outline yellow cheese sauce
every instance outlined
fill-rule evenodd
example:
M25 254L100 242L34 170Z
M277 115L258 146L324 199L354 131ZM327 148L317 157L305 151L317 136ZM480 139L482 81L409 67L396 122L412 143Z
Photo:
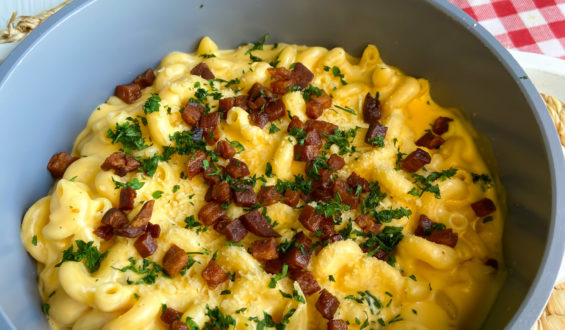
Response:
M132 105L113 96L94 110L84 129L75 142L72 155L80 158L69 166L48 195L31 206L23 220L21 235L24 246L38 264L40 295L51 326L56 329L165 329L169 326L159 319L164 305L175 309L200 329L211 325L216 311L233 319L236 330L280 323L290 329L325 329L327 323L315 306L319 294L305 295L298 284L286 276L277 281L274 288L268 287L273 278L247 250L258 237L250 233L238 244L227 242L225 236L198 223L198 212L203 205L208 186L200 174L188 180L185 175L188 156L173 154L170 159L158 161L154 175L136 171L119 178L113 171L103 171L100 166L109 155L124 146L108 138L108 132L132 118L138 121L147 148L131 151L135 157L146 158L162 154L165 147L175 145L170 136L191 129L181 118L180 110L203 88L208 94L206 100L212 112L218 108L217 92L222 98L245 94L256 81L268 87L272 79L267 70L273 66L289 68L299 61L315 74L311 84L332 96L332 106L317 119L334 123L342 130L357 129L352 144L356 152L343 154L346 165L335 173L344 180L354 171L370 182L377 182L385 195L375 211L405 208L411 214L382 225L402 228L403 237L392 253L393 259L386 262L364 253L360 245L364 240L355 219L361 214L360 208L343 212L336 230L342 230L347 239L329 244L314 252L308 267L319 284L341 302L333 318L347 321L349 328L429 329L478 328L484 320L504 279L501 239L504 219L502 189L494 173L489 170L475 143L480 138L460 111L439 106L430 97L430 86L426 80L410 77L383 62L375 45L368 45L360 58L351 57L340 47L332 49L282 44L264 45L250 52L251 44L232 50L219 50L212 40L205 37L194 54L175 52L164 57L155 72L157 78ZM219 140L238 141L241 145L236 156L248 165L250 172L258 178L255 191L262 185L275 185L278 180L292 182L294 175L305 175L305 162L293 161L293 146L298 142L286 132L290 119L287 115L261 128L254 125L246 111L235 106L219 124ZM94 234L107 210L118 205L120 192L114 181L130 184L134 178L141 183L130 219L140 210L143 201L156 200L150 223L161 225L157 251L144 264L134 245L135 239L117 236L107 242ZM415 177L398 167L397 160L417 149L415 143L439 116L452 118L440 149L429 150L431 162L416 173L425 177L434 172L456 169L455 175L430 182L439 189L439 196L429 191L413 194ZM274 229L281 235L280 242L289 241L298 230L316 239L298 220L301 209L278 203L266 207L266 215L276 222ZM381 124L388 127L383 147L375 147L363 142L368 125L363 119L363 102L367 93L378 96L382 106ZM414 234L421 214L451 230L459 236L454 248L432 242ZM188 252L193 264L184 274L168 277L159 269L164 255L173 243ZM91 242L96 250L106 254L97 270L91 273L84 261L61 261L65 250L77 247L75 241ZM213 289L209 288L201 273L212 257L232 278ZM297 90L285 94L282 99L290 115L307 121L303 92ZM494 200L497 210L488 217L478 217L470 205L483 198ZM207 63L217 80L211 81L189 73L200 62ZM153 93L160 96L158 111L145 114L144 106ZM232 220L246 212L231 203L226 213ZM485 264L490 258L498 261L498 268ZM338 153L339 147L333 144L326 153ZM265 175L268 162L273 175Z

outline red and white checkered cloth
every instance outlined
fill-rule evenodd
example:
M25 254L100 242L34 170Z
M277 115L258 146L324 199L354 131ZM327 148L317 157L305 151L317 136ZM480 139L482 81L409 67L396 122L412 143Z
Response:
M476 20L500 41L505 48L542 54L565 59L565 0L448 0L453 4L459 7Z

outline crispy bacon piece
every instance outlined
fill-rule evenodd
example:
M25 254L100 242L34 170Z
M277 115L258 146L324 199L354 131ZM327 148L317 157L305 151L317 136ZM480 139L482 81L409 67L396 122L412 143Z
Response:
M235 107L239 107L249 112L250 109L247 105L248 100L248 96L246 95L242 95L234 97L220 99L219 102L218 112L222 113L222 117L225 117L225 115L231 108Z
M149 232L146 232L140 236L135 242L134 245L136 249L143 259L144 258L151 256L157 249L157 242L154 238Z
M215 76L212 72L207 64L203 62L201 62L193 68L190 72L193 75L201 76L203 78L207 80L216 78L215 77Z
M311 205L306 204L302 210L299 216L299 220L302 225L311 232L315 232L320 229L321 223L323 219L322 215L316 214L314 207L310 206Z
M356 191L357 187L357 186L361 186L362 192L368 192L369 190L369 182L354 172L352 172L347 179L347 183L352 187L353 191Z
M267 70L274 80L278 81L291 79L291 71L283 67L279 67L277 68L271 68L267 69Z
M304 294L309 295L318 292L321 288L311 272L301 269L293 269L290 273L290 278L298 283L300 287Z
M340 197L342 201L342 203L349 205L352 209L354 209L359 205L359 201L357 197L353 194L349 192L350 188L346 181L345 181L341 179L337 179L334 183L332 190L334 196L337 193Z
M308 197L311 199L309 200L318 201L325 201L330 200L333 196L332 190L330 186L330 188L325 188L321 186L315 186L317 187L313 187L313 189L311 193Z
M225 181L221 181L211 186L211 200L219 203L228 202L231 200L232 195L231 190L229 184Z
M330 293L330 292L325 289L324 288L321 292L316 304L316 307L323 317L329 320L333 319L333 316L337 310L337 309L340 304L337 298Z
M204 171L203 165L203 161L207 156L206 152L200 149L197 149L192 153L188 155L188 160L187 164L186 173L187 177L190 179L202 172Z
M329 108L332 104L332 100L330 96L325 93L324 92L321 96L311 95L309 100L306 104L306 114L309 118L316 119L321 116L324 110Z
M284 117L286 109L284 102L280 99L269 103L265 106L264 111L267 115L268 120L270 121L274 121L280 118Z
M142 89L144 88L152 85L155 79L155 75L152 69L148 68L144 73L139 74L133 82L133 83L138 85Z
M181 115L183 120L190 126L193 126L198 124L200 120L205 109L203 105L196 103L189 102L185 107Z
M309 83L313 80L314 76L314 75L306 66L299 62L295 63L294 67L291 72L291 79L293 82L295 86L300 86L302 89L307 87Z
M188 263L188 257L185 251L176 245L172 244L169 249L164 256L162 262L162 266L166 274L172 277L178 274Z
M348 329L348 325L347 324L344 320L339 319L335 319L333 320L329 320L327 324L327 329L330 330L346 330Z
M315 159L319 155L320 151L320 146L312 145L295 145L294 148L294 160L299 161L307 161Z
M207 226L211 226L218 222L225 212L222 208L221 204L216 202L211 202L206 204L199 210L198 214L198 218L203 224Z
M94 232L94 234L106 241L108 241L113 238L114 234L114 230L112 226L108 225L100 225Z
M236 152L235 148L228 142L223 140L218 142L216 146L216 150L220 155L222 157L226 159L229 159L235 156Z
M227 272L219 265L213 260L210 260L208 264L202 272L202 277L206 280L209 287L214 288L227 280L229 276Z
M305 125L297 116L293 116L295 117L292 117L291 121L288 126L287 128L287 132L289 132L293 129L297 129L304 128L305 126Z
M336 154L332 154L329 158L327 162L328 165L335 171L339 170L345 166L345 160L341 157Z
M75 161L79 159L78 157L71 157L68 153L64 152L60 152L53 155L50 159L48 163L47 168L51 174L53 178L57 179L62 177L68 167Z
M128 173L137 171L141 164L141 163L131 156L123 152L115 152L108 156L105 160L101 166L102 170L107 171L113 169L116 175L123 177Z
M362 229L364 233L368 234L370 233L377 234L382 226L382 224L376 221L376 219L370 215L359 215L355 220L358 226Z
M383 140L386 136L386 135L388 128L389 127L383 126L377 121L376 121L370 124L365 137L365 142L370 145L376 145L376 140L379 136L383 138Z
M272 99L274 96L272 92L268 88L261 84L257 82L255 82L249 90L248 93L249 98L254 101L257 99L262 97L268 99Z
M317 131L321 134L329 135L333 135L336 129L338 129L338 126L328 122L320 120L314 120L310 119L306 121L305 126L305 130L308 131L316 130Z
M417 171L423 167L431 162L431 158L430 154L423 150L418 147L414 152L410 153L401 163L401 167L406 171L412 173Z
M131 222L124 226L115 229L115 234L125 237L132 238L138 237L145 233L152 215L154 203L154 199L149 201L145 202L141 209Z
M301 246L307 249L310 249L312 246L312 240L302 231L300 231L293 236L292 241L293 241L297 244L295 245Z
M283 262L291 267L296 269L298 268L302 269L306 269L309 263L310 259L310 254L307 248L303 246L299 246L293 245L287 251L283 257Z
M278 258L278 254L277 249L279 245L275 238L271 237L270 238L257 240L258 241L253 242L250 249L252 256L256 259L260 261L265 260L272 260Z
M225 168L223 166L219 165L216 164L215 166L211 166L206 169L203 173L203 177L206 182L207 183L211 185L220 182L221 178L221 174L222 176L225 172Z
M248 233L247 229L243 225L240 219L238 218L232 221L231 222L228 218L224 218L217 223L214 227L218 232L226 236L226 238L230 241L238 242L242 240Z
M312 131L308 132L305 139L304 140L304 144L306 145L310 145L318 147L321 147L323 143L320 135L317 131Z
M378 98L373 98L368 92L364 100L363 109L363 118L366 123L371 124L379 121L381 117L381 107L380 102Z
M432 134L434 133L428 132L419 139L416 141L416 145L421 147L425 147L430 149L434 149L439 148L439 146L445 142L445 140L439 136Z
M114 208L110 208L104 215L101 220L101 221L104 225L108 225L112 227L113 228L120 228L126 225L129 221L125 213L123 213L120 209Z
M314 181L314 186L317 187L319 186L324 189L331 189L333 185L332 174L332 170L323 168L318 170L319 176L319 180Z
M160 225L156 224L152 224L150 221L147 225L146 232L148 232L153 238L157 238L160 236L161 230Z
M129 83L131 84L124 84L116 86L115 91L115 96L119 98L123 101L128 104L131 104L141 97L141 89L139 85L134 83Z
M419 219L417 228L415 230L414 234L417 236L423 237L426 235L427 231L431 230L433 223L426 215L422 214Z
M252 186L250 185L238 183L233 184L233 189L234 201L237 206L246 207L250 207L256 204L257 200Z
M322 234L320 238L323 240L328 240L331 238L334 240L339 240L344 239L336 232L335 227L335 225L332 219L333 218L323 218L321 225Z
M119 209L121 210L128 211L133 209L136 196L136 192L133 188L129 187L125 187L121 189L120 194Z
M233 178L241 178L246 176L250 174L250 172L246 163L236 158L230 158L227 166L226 167L226 173L230 175Z
M275 259L266 261L264 267L265 272L269 273L270 274L280 274L282 271L282 265L283 267L282 260L279 258Z
M471 205L471 206L475 213L478 217L483 217L488 215L496 211L496 207L493 201L488 198L484 198L472 204Z
M434 122L432 128L432 130L435 134L440 135L448 131L449 127L449 122L453 121L453 119L448 117L438 117Z
M283 80L273 81L270 86L273 93L281 95L285 94L290 91L293 86L293 82L289 79L290 80Z
M173 323L174 321L178 320L182 317L183 313L178 311L173 308L169 307L167 307L164 312L163 311L160 317L160 318L164 323L169 324Z
M268 115L264 112L260 113L255 112L250 115L251 120L253 124L261 128L264 128L265 126L269 121Z
M448 229L434 230L425 238L428 240L435 243L444 245L449 246L453 248L456 246L458 239L458 235L457 233L453 233L451 228Z
M265 97L256 97L258 98L249 99L247 103L248 107L250 108L252 112L257 113L264 112L264 110L265 106L269 103L268 99Z
M217 126L210 130L203 130L203 136L207 144L212 146L213 145L219 140L220 136L220 131L218 126Z
M203 129L204 133L212 131L220 122L220 113L218 112L213 112L211 113L203 114L200 118L199 123L199 127Z
M276 203L281 201L283 198L282 193L278 192L275 186L262 186L258 194L257 193L257 198L260 204L264 206L268 206Z
M300 194L298 191L292 190L291 191L290 189L285 192L283 202L284 203L291 207L295 207L298 203L300 198Z
M185 322L183 322L179 320L176 320L172 322L170 326L170 330L189 330L189 329Z
M239 220L240 219L247 230L258 236L263 237L281 237L272 227L264 216L256 210L254 210L240 216Z

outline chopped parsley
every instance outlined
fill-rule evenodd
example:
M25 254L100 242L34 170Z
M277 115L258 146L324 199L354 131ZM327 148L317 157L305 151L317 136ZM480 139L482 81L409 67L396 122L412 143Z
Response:
M233 85L241 84L240 83L240 82L239 78L235 78L235 79L230 80L226 82L225 87L227 88Z
M106 136L112 140L112 144L118 143L118 142L122 144L124 152L129 153L133 150L140 150L144 149L148 147L145 143L142 134L138 120L131 117L127 117L125 122L121 123L117 123L115 127L115 131L111 129L108 129Z
M331 282L335 282L335 279L333 275L329 275L328 280Z
M271 279L268 285L269 288L275 288L278 281L287 276L288 266L287 264L283 264L282 268L282 272L279 274L277 274L273 277Z
M176 152L181 155L185 155L193 153L196 149L206 150L206 142L202 139L202 135L192 131L183 131L181 132L177 131L170 137L171 141L175 141L176 145Z
M384 210L373 212L375 213L371 212L372 214L379 222L384 223L389 223L394 219L399 219L405 217L409 217L412 213L410 209L405 209L407 208L399 207L401 208Z
M307 136L307 132L305 132L304 128L291 128L289 131L289 135L293 136L297 141L298 146L299 145L303 145L305 143L305 139Z
M129 181L127 183L123 183L119 181L114 180L113 176L112 179L112 180L115 186L115 189L123 188L127 187L131 188L135 190L139 190L140 189L144 186L145 182L142 182L137 179L138 178L133 178Z
M121 272L131 271L135 273L143 276L141 279L135 282L129 280L129 277L126 283L139 285L140 284L154 284L160 272L164 272L161 266L151 260L147 259L142 259L142 264L138 266L136 261L133 256L128 259L130 265L120 268L111 267Z
M173 193L175 193L180 189L180 185L174 185L173 189L172 190Z
M152 197L155 199L159 199L162 195L164 192L160 190L156 190L158 191L154 191L152 194Z
M268 178L272 178L274 176L272 172L272 166L269 161L268 163L267 161L265 170L265 174Z
M252 62L260 62L263 60L262 59L252 54L253 51L259 50L263 50L263 47L265 43L268 39L269 38L269 34L268 33L264 35L262 39L252 44L254 45L244 53L247 55L249 55Z
M333 105L337 108L348 113L355 115L357 114L356 111L351 108L347 107L343 107L338 105Z
M449 178L453 177L456 173L457 169L452 168L439 172L432 172L427 176L423 176L418 174L414 174L410 175L415 179L414 181L415 186L407 193L414 196L421 197L425 192L429 192L434 194L436 199L440 199L441 197L439 186L432 183L438 180L443 181Z
M238 141L237 140L231 141L227 139L226 138L227 142L231 145L236 149L238 154L244 151L245 149L245 147Z
M42 306L42 310L45 315L49 315L50 305L47 303L43 303Z
M367 251L368 255L371 256L381 250L388 254L392 252L404 236L402 233L402 227L386 226L381 232L375 235L374 233L369 233L368 237L366 241L360 244L360 247L365 251ZM389 258L388 262L394 264L394 260Z
M73 250L73 244L68 249L64 250L61 262L55 265L55 267L60 267L64 261L74 261L79 262L85 259L85 265L88 269L90 273L96 272L99 268L101 263L107 255L108 251L100 253L97 247L93 246L94 242L92 241L87 243L81 240L74 240L77 247L76 251Z
M357 292L357 297L354 295L349 295L344 298L347 299L352 300L360 304L366 303L369 307L371 314L375 314L376 313L376 309L381 309L383 306L380 300L373 294L370 291L366 290L365 291L361 291Z
M318 201L315 208L315 212L322 215L327 218L330 217L334 220L334 223L339 224L341 220L338 219L343 211L350 211L350 206L342 203L342 200L338 193L336 192L333 198L329 200L325 201Z
M473 183L478 184L479 184L482 190L485 191L491 188L492 186L492 179L486 174L481 174L471 173Z
M69 180L69 181L74 182L76 181L74 180L76 180L78 176L74 176L74 177Z
M282 195L288 190L303 191L307 196L311 192L312 188L312 184L310 180L306 179L301 175L294 175L294 181L287 181L277 180L275 187Z
M323 94L323 90L310 84L307 88L304 89L303 93L303 97L306 102L310 101L311 96L314 95L319 97L320 96Z
M374 137L369 139L368 141L370 145L378 147L384 147L384 136L378 135L377 135Z
M202 54L199 56L206 59L207 58L212 58L217 56L214 54Z
M340 78L340 83L341 81L342 85L347 85L347 83L344 79L345 76L344 75L341 71L339 67L335 66L334 65L331 69L332 73L334 77ZM324 70L329 71L329 67L325 66L327 67L324 67ZM328 68L327 70L325 69Z
M184 229L196 229L196 233L198 234L207 230L207 227L203 226L200 222L196 221L194 215L190 215L184 219L185 225Z
M381 191L380 186L378 182L371 182L369 185L369 194L366 198L361 200L361 210L363 214L370 214L376 218L376 213L375 209L380 203L387 195Z
M354 129L349 129L345 131L338 129L334 130L334 134L330 135L323 134L321 135L329 141L324 146L327 150L333 145L337 145L339 148L339 155L343 155L349 153L353 153L356 151L355 146L352 145L357 133L358 127Z
M403 157L407 154L400 151L400 148L397 148L396 160L395 165L395 170L397 170L397 171L402 169L401 164L403 160Z
M155 154L151 157L145 158L138 157L137 160L141 163L140 170L141 170L150 177L154 175L158 167L158 163L161 161L166 161L170 159L172 155L175 151L175 148L166 146L165 145L163 154Z
M37 246L37 235L35 235L33 236L31 241L32 245Z
M322 169L331 169L331 168L327 163L327 161L325 157L326 156L325 152L321 154L323 155L312 160L311 163L310 167L307 171L307 175L311 178L318 180L320 179L319 170Z
M249 317L248 320L253 321L257 324L256 329L261 330L268 328L274 328L278 330L282 330L286 328L286 326L289 322L291 317L295 314L296 309L290 309L283 317L280 323L276 323L273 319L272 316L265 312L263 312L263 320L261 320L257 317Z
M483 223L487 223L493 221L493 217L492 216L488 216L483 219Z
M207 304L206 307L206 315L210 318L204 325L203 329L210 330L220 329L221 330L228 330L231 326L235 327L236 323L235 319L229 315L224 315L217 306L212 309L211 310Z
M417 279L415 275L413 274L408 277L414 281L417 281Z
M155 93L153 93L146 101L144 105L143 106L144 113L147 114L154 112L158 112L160 107L160 103L161 99L159 95Z
M269 130L269 134L273 134L281 130L280 129L279 127L274 124L276 123L271 122Z

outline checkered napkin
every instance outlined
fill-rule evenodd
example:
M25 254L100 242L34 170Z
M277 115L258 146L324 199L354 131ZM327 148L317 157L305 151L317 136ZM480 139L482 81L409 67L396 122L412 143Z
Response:
M505 48L542 54L565 59L565 0L448 0L453 4L459 7L476 20L502 43Z

